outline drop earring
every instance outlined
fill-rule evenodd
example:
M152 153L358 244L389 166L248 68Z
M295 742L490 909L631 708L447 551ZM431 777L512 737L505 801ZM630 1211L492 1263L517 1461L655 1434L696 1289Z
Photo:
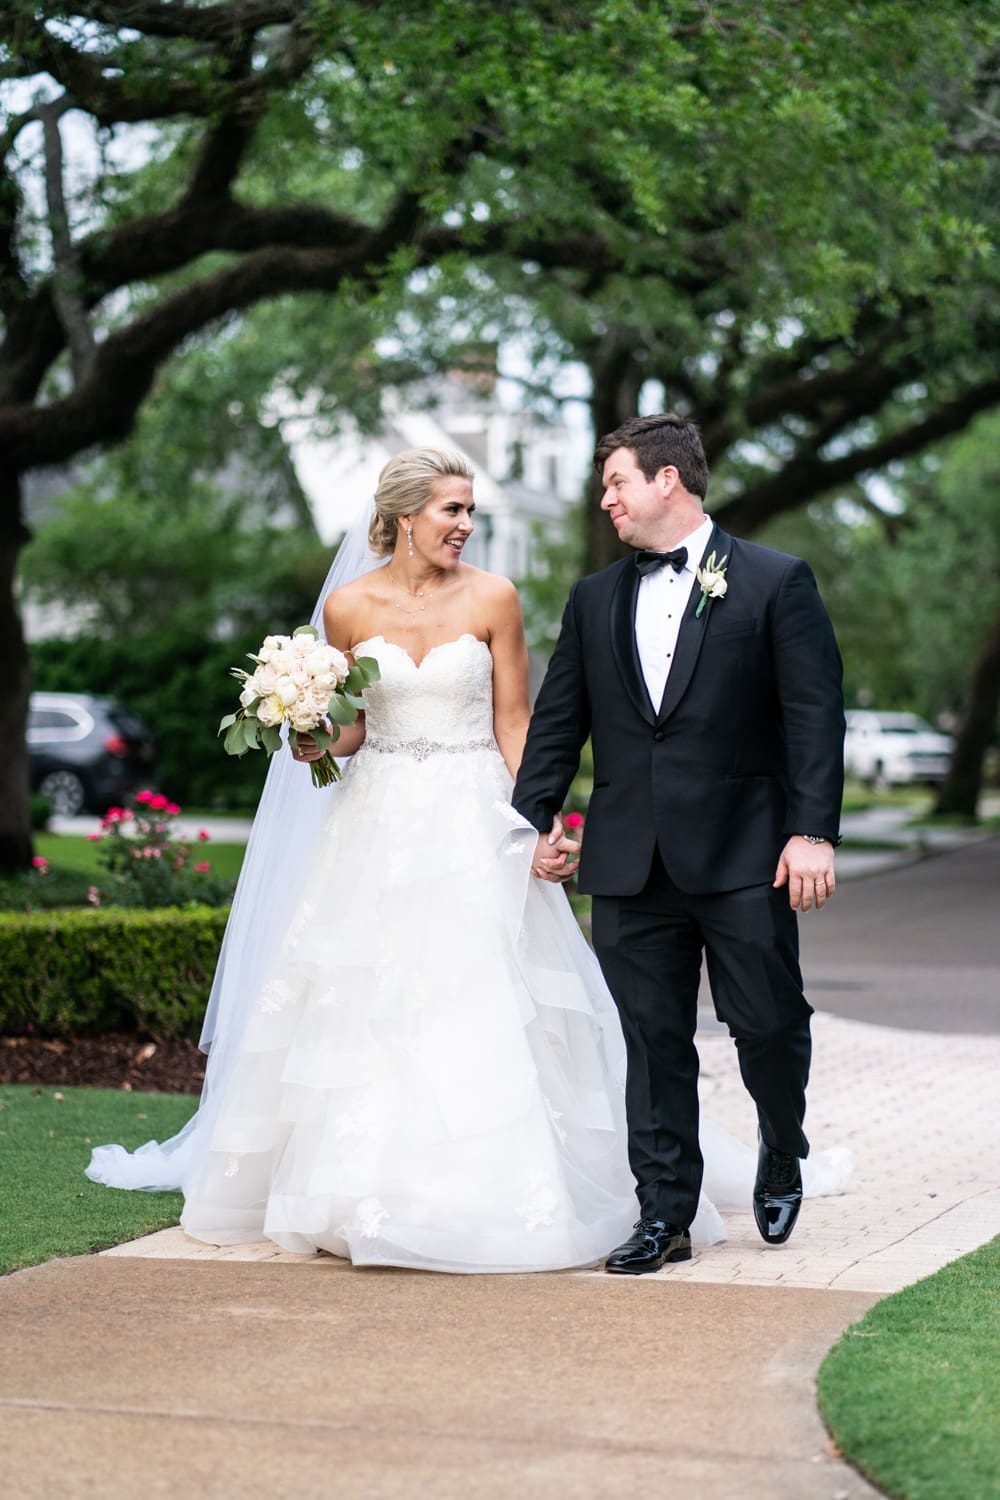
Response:
M412 535L412 526L407 529L407 539L408 553L411 558L414 554L414 547Z

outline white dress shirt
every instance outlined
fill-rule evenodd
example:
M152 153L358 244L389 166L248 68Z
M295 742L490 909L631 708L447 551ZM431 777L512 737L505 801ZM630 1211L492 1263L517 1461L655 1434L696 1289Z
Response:
M680 573L668 564L640 578L637 596L635 630L639 661L651 704L658 712L675 654L681 622L696 578L696 569L700 564L713 529L714 522L707 515L698 528L675 544L686 547L689 557Z

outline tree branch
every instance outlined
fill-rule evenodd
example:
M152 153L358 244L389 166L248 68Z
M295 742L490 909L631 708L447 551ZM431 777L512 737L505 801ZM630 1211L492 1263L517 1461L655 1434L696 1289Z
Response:
M815 450L797 454L778 472L713 510L720 522L746 535L766 521L863 474L874 472L898 459L917 453L936 441L962 430L976 414L1000 404L1000 379L990 379L972 388L961 397L943 404L928 416L897 432L834 459L821 459Z
M272 26L295 22L309 7L308 0L232 0L228 3L202 6L183 3L179 0L167 5L136 0L122 0L122 4L103 0L86 0L75 8L79 15L116 29L129 28L151 35L169 38L188 38L217 43L228 43L234 38Z
M46 196L54 266L52 285L53 300L70 349L75 383L79 386L84 382L92 361L94 346L92 333L80 293L80 273L66 206L63 180L64 166L59 120L73 105L66 96L39 109L43 125Z

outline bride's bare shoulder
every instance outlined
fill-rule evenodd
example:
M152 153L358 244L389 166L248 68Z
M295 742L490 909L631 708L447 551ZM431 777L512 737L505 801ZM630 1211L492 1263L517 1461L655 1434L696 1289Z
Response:
M504 576L467 565L468 569L468 579L467 584L474 599L489 612L494 613L506 614L513 610L519 611L520 607L517 589L510 579Z
M352 642L364 616L380 598L378 573L376 569L332 591L324 600L323 617L328 640Z

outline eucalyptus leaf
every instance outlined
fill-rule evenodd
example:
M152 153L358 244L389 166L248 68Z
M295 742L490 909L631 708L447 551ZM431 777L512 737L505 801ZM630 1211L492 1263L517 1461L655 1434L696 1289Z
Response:
M221 733L235 723L238 717L237 713L230 713L223 717L219 725L218 733Z
M281 746L281 732L276 726L262 726L260 736L263 747L269 755L278 751Z

